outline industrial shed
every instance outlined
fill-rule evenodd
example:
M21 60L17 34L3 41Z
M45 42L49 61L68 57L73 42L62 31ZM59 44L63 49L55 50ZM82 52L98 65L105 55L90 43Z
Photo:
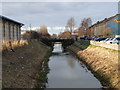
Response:
M87 33L88 31L88 36L95 36L93 35L98 36L101 37L99 36L103 37L107 37L105 36L110 37L115 37L116 35L120 35L120 23L116 22L117 21L115 20L120 21L120 14L116 14L116 15L109 18L105 18L104 20L100 21L99 21L90 27L88 28Z
M0 15L0 31L3 33L0 33L0 37L1 36L0 38L2 41L6 40L7 41L11 41L9 40L14 41L22 39L21 38L21 28L24 24L21 23L8 18Z

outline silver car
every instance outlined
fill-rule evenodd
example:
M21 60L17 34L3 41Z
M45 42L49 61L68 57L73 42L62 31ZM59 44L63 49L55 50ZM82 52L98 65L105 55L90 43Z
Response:
M109 43L114 39L112 38L108 38L103 42L108 43Z
M114 38L111 40L110 41L111 44L120 44L120 37L116 38Z

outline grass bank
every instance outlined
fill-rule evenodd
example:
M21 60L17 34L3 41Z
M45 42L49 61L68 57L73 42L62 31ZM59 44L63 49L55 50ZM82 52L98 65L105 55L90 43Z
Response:
M46 88L46 84L48 81L47 74L48 74L50 70L48 65L49 59L49 58L51 55L50 53L49 56L45 57L44 61L42 62L42 66L40 71L39 72L38 74L37 72L36 78L36 82L34 86L34 88L40 88L45 89Z
M85 63L88 68L91 69L91 70L94 74L101 82L103 85L109 87L114 88L118 88L120 83L119 84L118 64L119 66L118 62L119 63L118 59L119 61L119 52L114 50L104 48L90 45L86 44L82 44L82 43L78 41L76 42L72 45L68 47L68 49L75 53L80 59L81 60Z
M40 42L34 41L31 42L28 43L28 44L21 47L16 48L15 47L14 52L7 50L9 51L3 51L2 56L2 84L3 88L34 88L34 84L35 85L38 72L40 71L42 67L42 63L49 54L47 54L51 52L51 48L47 47L47 46Z

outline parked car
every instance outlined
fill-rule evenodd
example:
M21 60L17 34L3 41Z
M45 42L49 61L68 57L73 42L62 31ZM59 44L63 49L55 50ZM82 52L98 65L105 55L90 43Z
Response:
M80 37L80 39L85 39L83 40L87 39L87 36L82 36L84 37Z
M108 40L108 42L114 38L107 38L104 40L100 42L105 42L105 44Z
M95 36L91 38L93 39L91 40L95 40L99 37Z
M98 42L105 40L107 38L98 38L94 41L100 41Z
M108 43L109 43L114 39L112 38L108 38L103 42Z
M116 38L114 38L109 42L112 44L120 44L120 37Z
M90 37L85 38L88 40L92 40L92 38Z

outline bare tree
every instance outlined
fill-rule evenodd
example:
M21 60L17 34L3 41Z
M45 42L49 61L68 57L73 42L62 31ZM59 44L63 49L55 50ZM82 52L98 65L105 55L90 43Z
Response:
M59 38L70 39L71 37L71 32L67 31L63 32L59 34Z
M74 31L75 21L73 17L72 17L70 18L69 18L67 22L67 26L65 27L69 28L69 29L72 34L73 29Z
M47 26L44 25L40 26L40 28L39 33L43 35L48 34Z
M41 37L39 38L44 38L45 39L50 38L50 34L48 33L47 26L43 25L41 26L40 27L40 28L38 32L39 32Z
M68 26L65 26L65 30L63 31L69 31L69 30Z
M80 27L84 28L84 35L86 35L86 31L88 27L92 25L92 21L91 18L84 18L81 22Z
M52 34L51 38L57 38L58 37L57 34Z
M88 26L89 28L92 24L92 19L91 18L87 18Z

